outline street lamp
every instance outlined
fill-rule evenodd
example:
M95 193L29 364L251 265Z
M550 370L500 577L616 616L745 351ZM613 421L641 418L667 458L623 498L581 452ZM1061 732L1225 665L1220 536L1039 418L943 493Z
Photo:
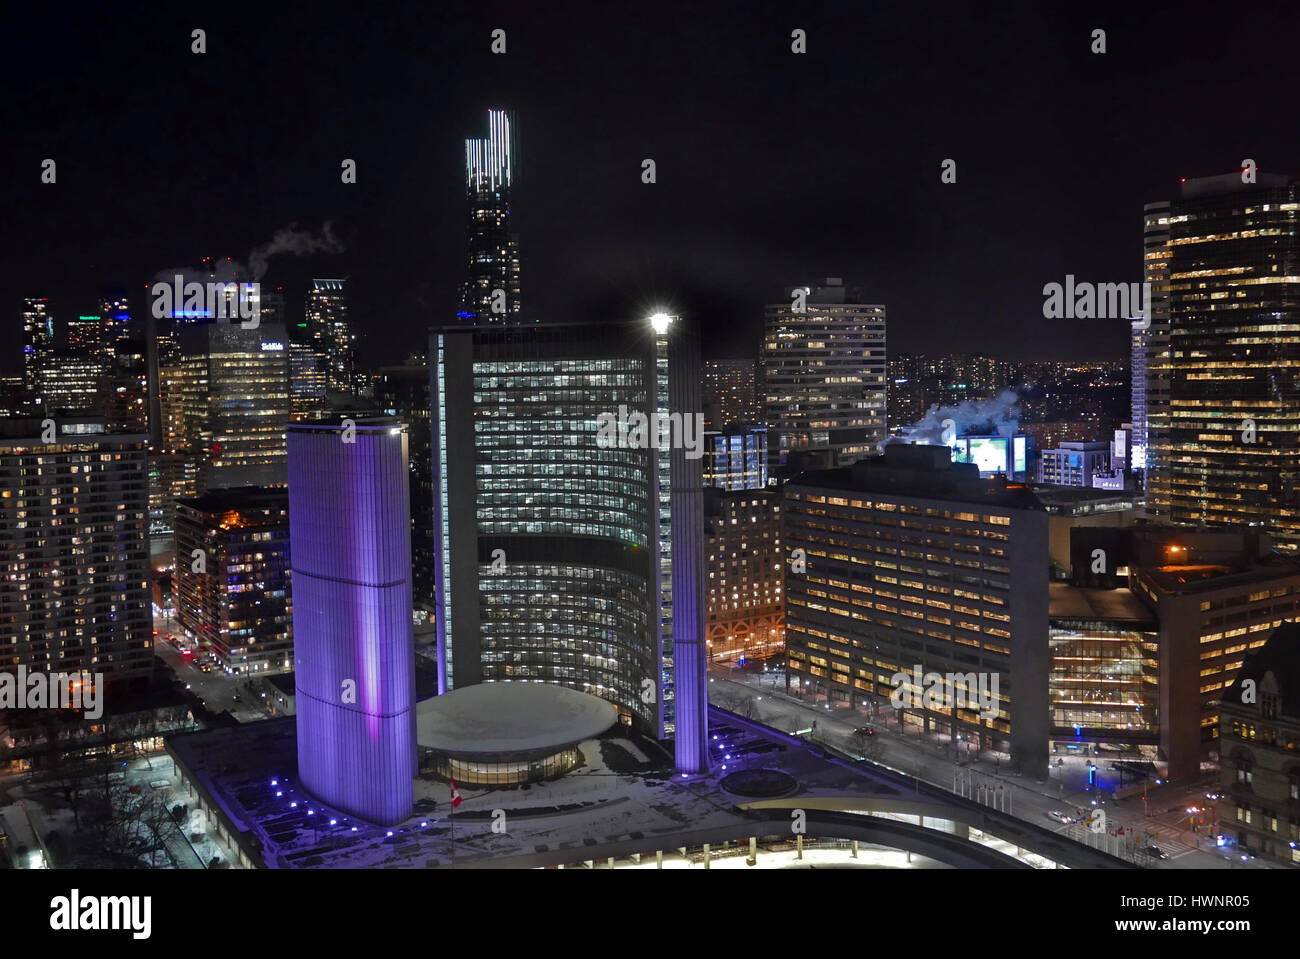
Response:
M650 321L652 328L656 334L661 335L665 334L672 321L672 317L663 312L656 312L650 317Z

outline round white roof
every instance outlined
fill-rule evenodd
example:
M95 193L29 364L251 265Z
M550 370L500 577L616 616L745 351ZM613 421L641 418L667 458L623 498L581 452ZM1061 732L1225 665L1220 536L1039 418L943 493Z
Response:
M417 739L420 746L446 753L462 755L533 753L556 751L607 731L617 720L617 709L608 701L564 686L527 682L490 682L462 688L417 704Z

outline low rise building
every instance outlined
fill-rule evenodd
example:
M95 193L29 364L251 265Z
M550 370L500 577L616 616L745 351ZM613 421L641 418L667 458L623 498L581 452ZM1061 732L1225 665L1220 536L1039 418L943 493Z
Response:
M1262 647L1249 654L1219 705L1222 799L1217 802L1217 821L1222 843L1235 844L1238 850L1292 866L1300 865L1300 624L1288 623L1274 630Z

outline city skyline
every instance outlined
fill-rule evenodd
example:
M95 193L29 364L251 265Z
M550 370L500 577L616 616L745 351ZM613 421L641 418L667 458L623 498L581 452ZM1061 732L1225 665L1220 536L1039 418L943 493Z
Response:
M424 327L441 319L463 279L464 139L481 136L488 108L511 109L524 158L512 218L522 239L527 308L541 319L635 318L661 303L702 323L705 357L751 354L774 290L817 272L854 278L873 302L890 303L900 350L919 350L932 335L960 351L982 348L1013 358L1123 356L1128 335L1122 319L1066 324L1041 319L1042 286L1068 274L1112 283L1141 280L1141 260L1132 233L1143 203L1166 196L1181 177L1225 173L1248 157L1275 173L1300 154L1295 132L1271 124L1258 97L1238 97L1188 66L1163 65L1174 117L1156 126L1122 91L1146 69L1145 48L1177 45L1194 20L1160 3L1096 14L967 8L922 29L914 14L876 15L849 25L828 12L797 23L773 6L742 19L730 5L704 12L696 29L676 29L607 10L585 22L593 34L641 39L592 45L580 29L559 31L530 12L513 11L506 55L490 53L491 13L471 17L449 34L416 12L407 27L441 54L424 60L407 44L381 62L373 50L401 39L377 19L354 25L362 57L352 70L306 70L318 89L293 75L303 44L277 48L267 68L310 102L331 102L332 135L323 142L205 55L187 110L202 112L213 150L173 154L165 134L158 161L173 185L167 196L134 203L119 184L139 181L140 153L112 154L87 167L64 129L20 110L13 173L0 192L27 240L1 249L0 302L50 294L60 313L83 312L101 283L125 283L135 295L168 262L246 255L287 223L335 222L342 246L314 275L352 274L358 294L354 311L367 363L392 362L381 343L417 350ZM173 52L157 47L171 15L143 30L117 14L107 22L87 21L43 48L47 57L94 61L98 49L136 50L141 65L159 57L182 77L192 75L187 22ZM728 36L717 84L689 99L674 95L685 80L665 70L653 51L669 48L688 62L707 62L708 36ZM1225 25L1240 46L1258 50L1253 70L1284 70L1267 9ZM260 160L231 153L230 117L211 87L220 82L265 132ZM66 228L91 196L102 196L127 239L110 245ZM604 73L612 60L644 81L595 110L587 70ZM52 113L93 131L106 122L59 84L46 92ZM358 113L376 96L422 122L376 129ZM897 59L914 53L943 44L921 77L900 72ZM300 262L273 261L274 281L301 289ZM150 85L131 56L108 85ZM791 27L806 29L812 51L803 60L788 51ZM1052 99L1019 81L1034 69L1051 78ZM56 185L40 185L41 159L62 159ZM466 72L491 78L470 91L441 80ZM217 191L196 206L180 199L205 180ZM540 70L558 86L542 97L526 79ZM924 122L889 104L905 100L929 106ZM865 48L875 67L859 82L855 51ZM1242 131L1270 129L1269 156ZM357 160L357 183L340 183L340 162ZM1107 29L1107 53L1089 51L1095 27ZM224 20L216 13L207 30L216 54ZM640 182L645 157L657 162L657 183ZM451 88L454 98L432 105L422 91ZM944 159L957 160L956 183L939 180ZM245 55L258 56L270 36L255 32ZM145 120L127 97L122 126ZM757 82L757 98L739 97L741 76ZM579 125L590 118L602 129L594 146ZM811 164L833 143L844 161ZM1047 120L1052 136L1029 135L1030 120ZM851 92L865 87L870 123ZM754 194L774 198L762 207L741 205ZM1113 154L1141 136L1141 153ZM890 150L868 149L868 139L889 141ZM23 169L43 192L21 186ZM69 254L31 257L37 248Z
M0 867L77 883L48 900L54 932L111 906L78 871L138 869L174 889L151 893L170 932L186 870L232 870L236 895L262 877L367 868L380 886L414 870L897 870L935 877L907 910L929 923L955 868L1031 878L1044 913L1083 938L1144 908L1154 869L1170 902L1206 870L1214 897L1300 865L1300 131L1276 123L1275 93L1297 76L1286 7L1226 14L1204 2L1053 8L1026 1L798 9L769 0L644 7L494 3L355 11L236 4L218 10L32 15L12 60L33 91L10 99L9 177L0 177L0 314L10 330L0 364ZM1108 870L1093 908L1062 914L1082 870ZM267 920L312 931L324 921L277 909ZM118 907L148 926L149 897ZM1231 916L1282 914L1259 899Z

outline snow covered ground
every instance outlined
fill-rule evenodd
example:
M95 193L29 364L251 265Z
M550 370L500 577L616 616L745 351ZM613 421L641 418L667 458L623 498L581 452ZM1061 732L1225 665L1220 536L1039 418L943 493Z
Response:
M624 729L580 743L584 765L558 780L508 788L460 787L463 803L451 816L449 784L428 774L415 781L415 815L400 826L385 828L358 821L313 799L298 787L293 719L176 737L171 743L189 771L214 795L235 824L253 831L262 844L267 865L280 868L422 868L449 865L509 865L511 859L571 851L573 863L587 858L586 851L619 843L633 843L648 850L669 846L681 833L747 823L747 816L736 807L747 799L726 792L718 783L728 772L743 768L777 768L799 781L799 795L898 798L903 794L890 782L828 762L813 751L716 722L711 743L717 753L717 769L708 776L690 779L677 778L662 757L658 744L628 740Z

